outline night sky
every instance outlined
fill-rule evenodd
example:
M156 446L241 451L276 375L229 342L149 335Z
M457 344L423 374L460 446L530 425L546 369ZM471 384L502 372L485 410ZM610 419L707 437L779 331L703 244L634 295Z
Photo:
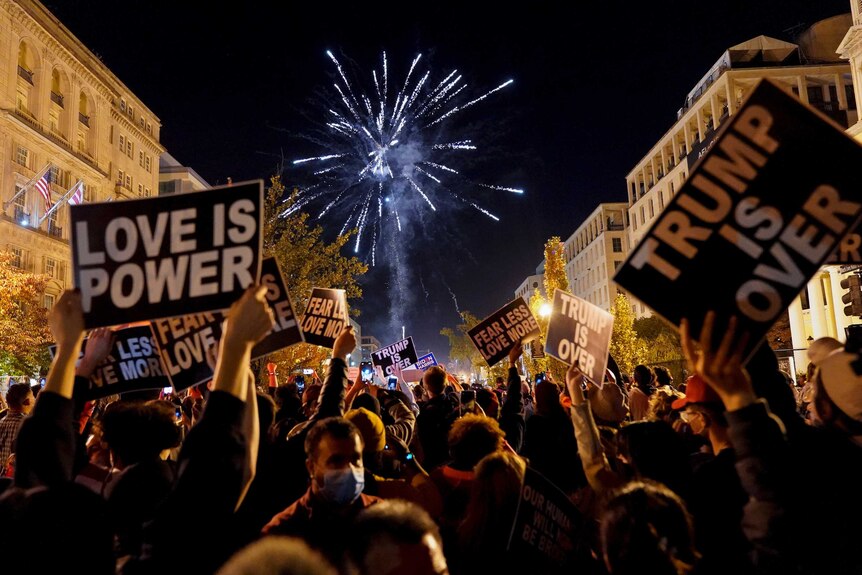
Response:
M403 78L415 53L422 52L438 74L458 68L477 95L511 77L516 83L465 114L463 128L473 131L482 157L473 170L487 182L525 188L524 196L465 188L463 195L491 208L502 220L495 224L469 208L428 213L424 227L400 239L411 270L405 289L414 295L406 328L419 347L444 357L449 348L439 329L459 322L452 291L460 308L482 317L511 300L518 285L541 262L543 242L554 234L566 239L599 202L626 200L625 175L672 124L686 94L728 47L761 34L784 39L817 20L851 10L848 0L775 0L720 2L522 2L513 10L496 3L437 2L427 3L353 2L342 8L330 2L261 2L193 4L171 1L68 0L45 5L135 93L162 121L161 142L173 156L213 184L269 177L281 162L317 153L296 135L308 129L309 100L317 88L332 81L333 67L324 53L328 49L368 70L378 63L382 49L388 52L391 77ZM378 265L364 280L361 325L385 344L401 336L389 328L388 268ZM339 231L344 218L323 222L330 236ZM289 185L294 174L287 170L283 178Z

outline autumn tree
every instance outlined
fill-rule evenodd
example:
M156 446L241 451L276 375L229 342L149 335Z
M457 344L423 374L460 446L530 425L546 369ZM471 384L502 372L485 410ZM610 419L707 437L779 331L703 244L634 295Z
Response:
M0 294L0 373L15 375L35 375L50 364L46 346L52 341L47 319L47 313L41 303L49 277L45 275L25 272L13 265L13 255L3 250L0 254Z
M475 346L468 335L468 331L477 325L482 320L470 312L466 310L460 313L461 321L458 325L453 328L447 327L442 329L440 333L449 340L449 357L451 361L456 361L460 364L470 367L472 371L477 372L487 364L478 349Z
M634 367L643 361L646 351L643 341L639 339L634 327L634 313L627 297L618 293L611 309L614 320L609 351L611 356L615 359L622 373L631 373Z
M545 264L544 269L544 279L545 297L536 290L530 299L530 308L539 323L541 332L540 340L537 345L544 347L548 328L548 316L541 313L553 300L554 290L559 289L569 292L569 285L565 270L565 256L564 245L559 236L553 236L546 243L544 247ZM528 368L532 375L544 371L549 371L557 383L563 383L565 379L566 364L552 357L537 358L529 357Z
M567 276L565 270L566 263L565 258L564 245L559 236L553 236L546 243L544 247L545 268L544 273L544 284L546 297L550 300L552 300L555 289L560 289L564 291L569 291L569 285Z
M295 204L295 193L285 198L285 187L279 176L272 176L265 203L264 252L266 256L275 256L282 273L298 318L303 314L313 287L322 287L344 289L349 302L361 298L363 290L356 279L367 271L367 265L355 257L345 257L340 252L354 232L350 231L327 243L323 237L323 229L320 225L312 226L308 223L309 214L297 210L283 216L289 208ZM298 344L269 355L266 360L277 364L283 374L298 368L313 368L322 372L325 362L330 356L330 351L321 347L305 344ZM359 310L351 305L350 315L358 316Z

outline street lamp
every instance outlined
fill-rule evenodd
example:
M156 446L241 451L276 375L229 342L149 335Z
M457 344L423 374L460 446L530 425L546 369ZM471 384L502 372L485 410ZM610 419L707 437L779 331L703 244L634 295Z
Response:
M539 311L539 315L542 317L546 317L550 316L552 309L552 308L551 304L546 302L541 305Z

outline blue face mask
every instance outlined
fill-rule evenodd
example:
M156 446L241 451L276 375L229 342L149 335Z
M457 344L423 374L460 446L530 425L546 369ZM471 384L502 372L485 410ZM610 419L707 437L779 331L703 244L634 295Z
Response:
M364 478L364 471L362 465L356 466L351 464L346 468L324 472L322 485L318 484L320 488L320 493L322 497L331 503L338 505L348 505L352 503L359 497L363 490L365 481Z

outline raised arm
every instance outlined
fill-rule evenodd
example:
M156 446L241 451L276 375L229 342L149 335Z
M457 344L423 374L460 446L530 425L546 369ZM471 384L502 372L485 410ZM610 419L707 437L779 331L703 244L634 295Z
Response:
M347 370L346 357L356 346L356 340L352 326L347 325L335 340L331 360L319 399L319 408L311 420L315 422L326 417L343 416L345 409L345 397L347 381Z
M24 488L43 486L58 486L72 479L76 443L75 438L73 395L76 362L84 335L84 325L80 294L76 291L65 291L49 313L49 325L57 345L56 352L43 389L30 416L23 422L17 439L16 456L15 485Z
M500 411L500 425L506 436L506 440L516 452L520 452L524 443L524 432L525 426L524 403L521 388L522 388L520 376L517 369L517 363L523 350L522 344L518 343L510 351L508 358L508 366L507 395Z

